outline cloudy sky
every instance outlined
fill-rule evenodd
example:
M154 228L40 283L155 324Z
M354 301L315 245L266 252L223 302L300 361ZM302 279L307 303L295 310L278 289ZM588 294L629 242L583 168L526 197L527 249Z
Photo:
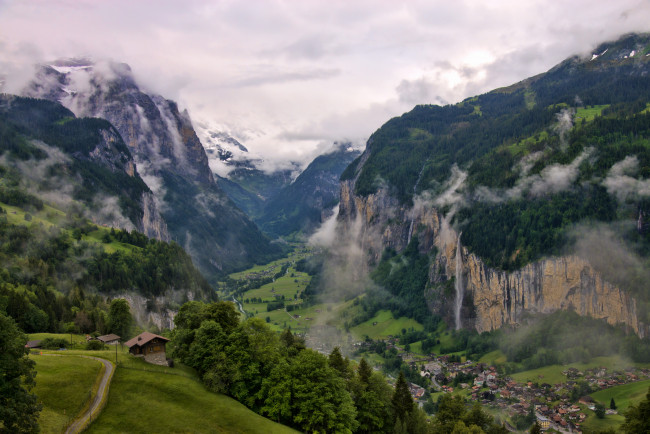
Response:
M248 148L271 160L308 159L319 149L335 140L349 140L362 145L370 134L389 119L423 103L450 104L545 71L571 54L588 54L598 43L632 31L650 31L650 0L503 0L495 1L299 0L193 1L87 0L0 0L0 66L16 86L34 63L62 57L87 56L129 62L141 86L175 100L188 109L195 122L212 122L241 140Z

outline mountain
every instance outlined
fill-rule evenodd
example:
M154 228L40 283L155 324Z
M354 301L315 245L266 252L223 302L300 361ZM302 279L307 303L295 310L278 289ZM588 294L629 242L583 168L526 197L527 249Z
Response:
M252 264L264 262L278 255L281 249L269 241L246 216L228 198L215 181L204 149L193 127L188 113L179 111L177 104L158 95L146 93L139 88L128 65L111 62L93 62L86 59L75 59L40 66L34 78L24 91L23 95L60 102L78 116L103 118L110 122L120 134L134 158L136 169L154 195L157 206L172 238L186 249L198 267L209 279Z
M150 229L157 226L151 217L156 214L151 191L138 174L130 151L115 128L107 120L94 118L77 118L72 112L55 102L0 94L0 257L4 270L0 275L0 306L25 330L61 332L69 329L87 333L107 330L108 298L127 298L140 326L172 327L173 313L182 302L190 299L213 300L215 292L193 264L186 252L178 244L147 238L141 225L148 222ZM166 233L164 223L158 222L159 236Z
M285 236L297 231L305 233L310 233L328 217L328 212L339 202L339 178L344 169L361 153L351 148L348 143L338 144L334 151L319 156L297 177L295 181L281 189L272 199L266 202L261 216L255 220L265 232L277 236Z
M152 192L138 174L133 158L118 132L109 122L100 119L76 118L74 114L59 104L44 100L22 98L9 95L0 95L0 120L3 149L9 151L10 159L16 161L12 167L22 179L20 184L35 192L38 196L64 207L78 201L85 204L88 216L97 223L129 230L135 229L151 237L165 240L169 238L166 225L159 216Z
M332 149L319 156L303 170L302 165L296 162L285 162L288 168L271 171L264 170L265 162L260 158L254 157L242 143L230 135L226 126L203 122L197 122L197 133L205 147L210 166L219 185L237 206L256 222L265 233L273 237L286 236L296 232L311 232L319 225L338 202L339 191L338 180L343 170L360 153L347 143L334 143Z
M250 161L237 162L233 162L232 167L234 167L226 177L217 176L217 182L239 208L240 207L248 216L254 220L258 219L263 212L266 204L272 202L282 189L291 183L295 172L294 170L280 170L272 173L268 173L259 169Z
M387 122L369 138L366 151L341 174L340 239L353 240L370 252L370 263L393 274L420 259L406 247L414 244L422 258L428 258L421 285L392 285L389 289L393 296L409 302L416 310L428 305L426 315L438 315L452 325L484 331L520 322L527 314L569 310L625 326L647 337L650 323L650 294L647 287L650 250L650 229L647 221L650 205L650 35L631 35L600 45L586 57L574 56L544 73L515 84L447 106L416 106L412 111Z

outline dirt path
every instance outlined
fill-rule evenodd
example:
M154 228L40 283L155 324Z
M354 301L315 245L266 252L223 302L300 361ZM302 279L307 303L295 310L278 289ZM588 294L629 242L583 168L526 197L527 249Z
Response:
M114 365L110 361L96 357L86 356L79 356L99 361L104 365L105 369L97 392L93 399L89 409L81 417L77 419L70 425L66 431L66 434L74 434L82 432L98 415L106 401L108 390L114 371Z

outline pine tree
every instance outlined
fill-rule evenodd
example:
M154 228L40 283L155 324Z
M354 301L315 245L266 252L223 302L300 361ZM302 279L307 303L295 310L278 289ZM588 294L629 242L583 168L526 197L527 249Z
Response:
M339 347L335 347L331 353L328 357L328 362L329 366L335 369L339 374L342 378L346 379L349 377L348 372L349 361L346 359L344 359L340 351Z
M401 421L405 421L408 414L409 414L413 411L414 405L408 386L405 380L404 374L400 371L396 384L394 394L392 400L392 405L395 417Z
M365 385L369 385L368 384L372 375L372 369L365 359L366 358L362 358L359 364L358 369L358 373L360 381Z
M615 410L617 409L617 407L614 399L612 396L610 403L610 409Z

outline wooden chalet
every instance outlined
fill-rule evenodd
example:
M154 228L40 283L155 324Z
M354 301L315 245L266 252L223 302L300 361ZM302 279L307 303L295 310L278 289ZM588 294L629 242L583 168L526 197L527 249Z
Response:
M143 357L147 362L162 365L167 365L165 346L169 339L149 332L144 332L139 335L129 340L125 344L129 349L129 353L135 356Z
M117 345L119 342L120 338L121 337L115 334L109 334L107 335L99 336L95 338L95 339L100 341L108 345Z

